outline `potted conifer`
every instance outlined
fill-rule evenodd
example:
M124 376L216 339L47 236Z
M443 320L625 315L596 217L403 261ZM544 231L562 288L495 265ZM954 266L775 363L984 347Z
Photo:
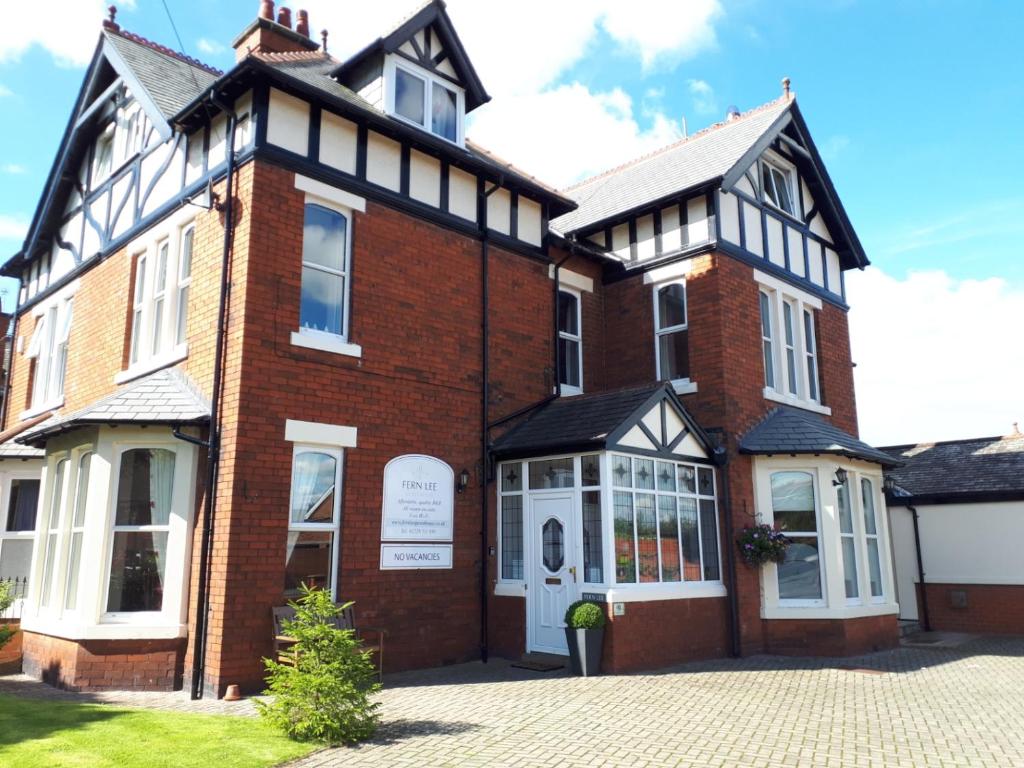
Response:
M588 601L577 601L569 606L565 615L566 635L570 656L570 662L573 673L580 676L594 676L600 673L606 617L603 607L596 603Z

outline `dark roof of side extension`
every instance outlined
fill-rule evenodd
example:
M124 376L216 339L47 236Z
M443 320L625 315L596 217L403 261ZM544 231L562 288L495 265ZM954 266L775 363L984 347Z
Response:
M834 454L881 464L886 467L900 465L900 460L887 453L873 447L829 423L819 415L789 406L778 406L739 440L740 453L764 455L781 455Z
M891 495L891 503L934 503L942 501L954 502L970 498L978 500L1005 498L1024 499L1024 435L1018 433L1003 437L990 437L885 447L880 449L903 462L903 466L889 470L885 475L897 485Z

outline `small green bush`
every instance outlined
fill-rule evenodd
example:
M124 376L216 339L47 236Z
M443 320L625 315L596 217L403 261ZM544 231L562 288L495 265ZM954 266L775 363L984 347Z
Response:
M302 596L292 606L297 611L294 619L283 623L284 633L296 641L290 650L294 659L294 665L280 663L273 659L264 659L267 676L267 687L264 693L272 698L268 702L256 701L260 715L297 741L316 741L334 744L357 742L371 737L379 724L379 704L371 701L371 696L380 689L370 652L364 651L353 630L337 628L337 618L348 605L340 607L332 602L329 591L302 586Z
M606 622L605 612L601 606L593 602L580 600L573 603L567 609L564 620L567 626L572 629L595 629L603 627Z
M12 582L8 580L0 580L0 614L6 611L13 603L15 598L14 595ZM0 625L0 649L14 636L15 631L11 629L9 625Z

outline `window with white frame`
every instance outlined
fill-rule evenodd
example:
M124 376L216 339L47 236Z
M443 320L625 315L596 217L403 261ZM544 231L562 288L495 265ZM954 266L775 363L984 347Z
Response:
M461 145L463 137L464 91L445 79L407 62L398 63L393 57L389 57L387 64L390 84L388 96L389 111L399 118L422 128L445 140Z
M187 354L186 330L194 235L194 223L188 222L183 225L175 224L162 230L135 252L131 324L127 374L147 372L180 359Z
M25 594L24 589L30 574L33 543L40 489L40 480L36 478L23 478L14 477L8 479L0 521L0 580L13 580L18 588L19 596Z
M34 360L32 391L32 410L36 411L59 406L63 402L68 348L73 315L73 300L68 298L49 305L38 318L25 357Z
M794 202L793 172L780 164L762 160L761 165L762 186L764 199L775 207L791 215L796 215L796 210Z
M296 445L293 452L291 493L285 567L284 593L289 596L297 596L302 585L329 589L334 595L337 587L337 572L341 496L342 450L328 447Z
M61 515L65 490L65 485L69 462L68 458L61 458L56 461L53 471L53 480L50 487L43 541L43 571L39 605L43 608L50 608L54 601L55 586L58 582L60 533L62 524Z
M78 457L76 487L69 525L69 538L64 599L64 610L69 611L76 611L78 601L78 590L82 559L83 544L84 540L90 471L94 453L88 450Z
M500 548L499 554L500 562L499 571L501 579L507 581L520 581L524 579L524 520L523 515L524 507L522 465L518 462L501 465L499 524Z
M759 291L759 305L765 378L765 397L818 411L827 412L822 403L815 322L815 310L821 309L821 301L795 288L790 288L780 281L754 271L761 285Z
M877 602L884 601L884 593L879 536L879 526L876 511L874 483L868 478L861 478L862 503L865 531L869 584L872 601Z
M821 604L823 600L823 577L815 487L813 474L805 471L780 471L771 473L771 499L774 522L785 534L789 541L785 561L777 566L778 592L780 601L787 601L810 604Z
M614 564L615 582L619 584L720 580L719 543L714 473L710 467L613 454L611 461L613 496Z
M120 453L106 607L106 613L118 614L163 611L167 576L168 545L170 539L176 459L175 452L162 448L131 448Z
M859 583L857 561L857 550L854 523L854 516L850 494L849 479L836 487L837 501L837 507L839 522L842 556L845 595L848 602L859 601Z
M572 291L560 290L558 294L559 372L562 394L578 394L582 392L582 348L581 303L580 296Z
M659 380L672 381L689 381L688 333L686 287L683 281L655 287L654 292L654 306L657 374Z
M350 223L347 213L315 203L306 203L304 218L300 314L300 332L346 338L348 331Z

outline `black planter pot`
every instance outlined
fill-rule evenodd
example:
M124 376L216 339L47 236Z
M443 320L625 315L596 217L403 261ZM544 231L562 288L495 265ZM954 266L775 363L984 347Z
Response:
M573 629L566 626L565 630L569 652L572 673L578 676L595 676L600 674L604 632L604 627L593 629Z

